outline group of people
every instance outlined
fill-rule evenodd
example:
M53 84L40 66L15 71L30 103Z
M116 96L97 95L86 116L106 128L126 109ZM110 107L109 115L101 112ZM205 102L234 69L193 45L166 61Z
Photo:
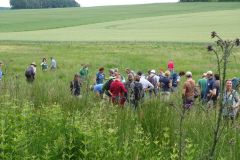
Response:
M154 69L148 71L147 75L144 75L141 71L135 72L127 67L125 70L127 76L126 80L117 68L113 69L109 69L109 78L107 78L104 72L105 71L103 67L99 68L98 72L96 73L95 84L91 88L96 94L98 96L102 98L104 97L108 97L109 101L120 106L124 106L126 102L127 102L136 109L147 97L153 98L154 97L161 97L163 100L168 101L172 93L178 91L182 92L183 106L187 109L192 107L197 98L205 105L209 107L214 107L217 103L218 98L219 100L220 88L220 82L219 75L209 71L203 74L201 79L199 79L197 83L193 80L193 76L190 71L186 72L180 72L178 73L174 71L174 65L173 61L169 61L167 70L164 73L161 69L158 74ZM235 118L237 114L240 103L240 99L237 91L233 89L233 84L232 80L226 80L226 88L223 96L224 98L223 103L222 101L224 107L223 112L225 116L230 116L231 118ZM71 82L70 88L73 94L77 96L81 95L80 89L82 84L82 79L86 78L88 74L88 68L85 64L80 71L80 73L74 76L75 85ZM182 76L186 76L186 80L183 84L183 88L179 90L179 84Z
M179 74L174 71L174 65L168 65L168 68L164 73L161 69L158 75L154 69L148 71L147 75L144 75L142 71L135 72L127 67L125 70L127 76L127 80L120 74L117 68L109 70L109 79L104 83L105 78L104 69L102 66L96 74L95 84L93 87L94 92L98 95L102 97L106 95L110 98L113 104L117 104L123 106L127 102L135 108L141 103L143 102L145 98L149 97L151 98L161 96L163 100L168 101L172 92L178 91L178 86L182 76L186 74L184 72L180 72ZM189 92L191 92L191 88L186 84L185 88L186 88L185 94L184 92L185 99L189 99ZM186 75L189 76L189 81L191 77L191 72L187 72ZM188 100L183 102L187 104L191 104ZM195 83L192 79L193 83L193 87L195 87Z
M41 67L42 71L47 71L48 70L48 66L47 59L45 58L43 58L41 63ZM50 65L50 69L53 70L57 69L57 64L56 60L52 57L50 57L51 62Z
M162 69L158 74L154 69L148 71L146 75L141 71L135 72L127 67L125 70L127 76L126 80L123 75L119 72L118 68L109 69L109 78L106 77L104 71L105 71L103 67L99 68L98 72L96 73L95 82L91 88L99 97L103 98L107 97L112 103L123 107L127 101L132 107L136 108L148 97L152 98L157 97L161 97L164 101L168 101L172 93L178 91L182 92L183 106L187 109L191 108L198 96L201 103L209 107L216 107L219 97L221 91L220 86L220 79L218 74L214 74L210 71L203 73L202 77L197 83L193 80L191 71L178 73L174 71L174 64L171 59L168 63L167 69L164 73ZM229 116L234 119L238 113L238 109L240 105L240 100L239 95L235 87L240 84L240 79L227 80L222 102L224 107L223 112L225 116ZM80 69L79 73L74 75L74 79L71 81L70 86L71 94L78 97L81 97L81 88L84 82L88 80L88 75L89 73L87 64L82 64L82 68ZM26 81L30 82L34 81L36 72L36 63L32 62L25 72ZM42 71L47 71L48 69L47 59L43 58L41 65ZM57 63L55 59L51 57L50 69L54 71L57 67ZM179 84L182 76L186 76L186 80L183 85L182 89L179 89ZM3 75L2 68L3 64L0 62L0 81Z
M33 82L35 78L36 72L36 66L37 66L35 62L32 62L27 68L25 71L25 75L27 82ZM41 67L42 71L47 71L48 69L47 59L45 58L43 58L41 63ZM56 70L57 68L57 64L56 60L52 57L49 59L51 59L50 68L52 70Z

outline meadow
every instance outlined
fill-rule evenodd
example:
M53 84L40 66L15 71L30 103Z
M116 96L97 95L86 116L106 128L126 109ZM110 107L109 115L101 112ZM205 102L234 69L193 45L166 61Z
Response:
M100 66L104 66L106 71L111 68L118 68L125 77L124 69L128 67L136 71L146 72L151 69L158 71L161 69L166 70L168 59L174 59L176 71L193 71L193 77L196 81L201 77L202 73L212 69L215 73L217 69L215 56L207 51L206 47L211 41L210 34L211 30L219 29L226 38L235 38L239 37L238 23L239 3L194 3L192 4L162 4L74 9L22 10L13 10L2 11L0 17L8 17L6 22L0 21L0 60L4 63L3 70L5 74L0 84L0 159L117 159L149 159L172 160L179 159L180 147L183 151L184 160L206 159L212 140L214 123L216 119L217 109L208 110L197 101L194 107L185 115L182 129L180 125L182 104L181 95L182 84L186 78L181 79L179 91L173 94L169 102L162 101L161 97L154 99L147 99L136 111L127 105L122 109L96 97L93 92L89 89L89 85L94 83L94 76ZM216 153L216 159L226 160L230 159L238 160L240 156L239 118L233 125L230 121L224 121L222 133ZM89 64L89 80L82 85L82 100L70 95L69 86L74 74L80 71L81 64ZM234 50L234 56L230 58L229 67L226 78L240 77L239 70L240 48ZM41 59L45 56L48 60L51 56L55 57L58 63L58 70L42 72L40 68ZM27 67L34 60L37 64L37 72L36 79L33 84L29 84L25 81L24 72ZM166 39L168 35L162 40L156 35L168 30L172 34L170 38ZM107 29L99 35L92 33L88 35L87 30L97 30L98 34L103 27ZM181 28L185 30L186 37L181 36ZM180 133L184 143L179 147ZM132 36L137 27L137 31L141 36ZM195 16L209 22L199 25L202 21ZM177 25L171 29L169 27L173 22ZM65 15L71 11L78 14ZM198 32L203 32L196 37L193 34ZM83 34L75 34L79 29ZM153 34L145 37L152 30ZM108 30L113 31L107 35ZM122 31L117 34L116 30ZM161 27L160 22L164 22ZM190 23L186 26L181 25ZM218 28L214 26L219 24Z

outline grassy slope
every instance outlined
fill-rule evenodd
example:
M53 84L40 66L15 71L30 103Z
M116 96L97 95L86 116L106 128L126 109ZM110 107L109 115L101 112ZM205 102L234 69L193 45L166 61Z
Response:
M240 15L240 10L229 10L225 11L221 11L194 13L153 17L141 18L109 22L78 26L76 27L69 27L57 29L42 30L34 31L20 32L0 33L0 40L16 40L39 41L162 41L185 42L205 42L210 41L209 33L214 30L218 32L226 38L233 38L240 37L240 32L239 28L240 24L240 21L236 21Z
M190 13L210 11L240 9L240 3L177 3L175 4L156 4L144 5L122 6L99 7L89 8L76 8L54 9L28 10L13 10L3 11L0 15L0 32L22 31L31 30L40 30L52 28L60 28L65 27L82 25L102 22L106 22L120 20L136 18L151 17L167 15L183 14Z

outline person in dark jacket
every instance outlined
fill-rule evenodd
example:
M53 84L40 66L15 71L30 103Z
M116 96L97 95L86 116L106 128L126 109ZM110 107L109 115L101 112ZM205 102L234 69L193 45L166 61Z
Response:
M36 63L34 62L33 61L27 69L26 68L25 75L27 82L33 82L35 78L36 72Z
M81 85L80 75L79 74L75 74L74 77L74 79L70 82L70 86L71 94L74 96L81 97L81 87L82 83Z

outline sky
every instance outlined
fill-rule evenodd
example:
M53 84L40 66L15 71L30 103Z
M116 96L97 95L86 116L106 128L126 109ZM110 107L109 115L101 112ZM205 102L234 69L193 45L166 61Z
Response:
M79 2L82 7L100 6L109 5L118 5L133 4L137 4L154 3L159 3L174 2L178 2L178 0L77 0L75 1ZM8 7L10 6L9 3L10 0L0 0L0 7Z

